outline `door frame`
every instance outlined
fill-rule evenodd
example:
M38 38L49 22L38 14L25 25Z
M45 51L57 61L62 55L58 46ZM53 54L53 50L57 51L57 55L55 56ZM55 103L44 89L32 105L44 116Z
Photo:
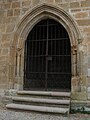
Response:
M71 57L72 71L71 88L73 92L74 88L73 90L74 84L75 79L76 81L80 79L79 77L81 73L81 70L76 66L80 66L80 62L78 61L79 57L79 44L80 44L82 39L81 38L81 34L78 29L77 24L73 19L66 11L61 8L56 6L57 5L49 5L45 3L45 4L38 5L29 10L20 21L16 27L16 33L15 31L13 42L11 47L10 48L10 53L11 61L10 70L14 72L12 73L17 73L10 77L12 85L12 86L14 89L16 85L17 87L15 88L19 89L23 89L23 84L24 70L23 72L24 64L24 55L25 41L29 33L36 24L40 21L44 19L49 18L53 19L57 21L64 26L67 31L69 35L71 46ZM80 84L78 84L77 89L78 89ZM17 64L16 66L16 62L17 60ZM17 58L16 56L17 54Z

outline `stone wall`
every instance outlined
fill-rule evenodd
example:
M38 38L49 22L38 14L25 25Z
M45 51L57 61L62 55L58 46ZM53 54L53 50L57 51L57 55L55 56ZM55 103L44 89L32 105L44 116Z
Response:
M73 90L72 99L76 99L78 98L74 96L78 96L80 98L85 99L90 99L90 76L90 34L90 0L0 0L0 44L1 42L0 47L0 88L1 90L17 88L17 78L15 78L15 69L14 71L15 64L12 65L13 57L11 57L12 55L16 53L11 53L11 50L15 49L13 45L13 40L15 36L16 28L16 27L20 21L26 14L26 13L34 7L43 3L51 4L59 7L62 8L73 18L79 29L81 34L81 37L79 41L80 42L78 45L79 52L77 54L79 55L79 59L77 60L81 63L78 65L77 64L78 70L77 72L79 79L74 79L72 84L73 84L72 88ZM78 94L78 92L82 92L79 95ZM17 40L17 35L16 38ZM87 93L88 90L88 95ZM77 87L78 85L78 89ZM83 97L84 94L84 98Z

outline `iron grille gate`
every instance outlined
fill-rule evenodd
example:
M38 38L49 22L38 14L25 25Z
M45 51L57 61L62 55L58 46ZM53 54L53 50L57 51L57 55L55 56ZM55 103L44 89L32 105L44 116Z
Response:
M69 37L67 32L63 26L57 22L51 19L47 19L41 21L37 24L35 26L31 31L28 36L25 45L25 57L24 80L24 89L32 89L52 90L69 89L70 91L71 81L71 50Z

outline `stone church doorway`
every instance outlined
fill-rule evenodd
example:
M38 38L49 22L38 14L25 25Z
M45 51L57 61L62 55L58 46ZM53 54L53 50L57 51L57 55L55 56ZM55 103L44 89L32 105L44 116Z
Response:
M32 29L28 35L26 42L25 40L25 44L24 63L24 89L27 90L45 90L50 91L48 90L55 91L66 90L70 91L71 87L71 48L69 36L65 28L58 22L52 19L44 19L37 23Z

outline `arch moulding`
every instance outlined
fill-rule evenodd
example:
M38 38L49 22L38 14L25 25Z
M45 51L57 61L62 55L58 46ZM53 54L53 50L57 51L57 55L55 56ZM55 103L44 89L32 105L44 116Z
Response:
M24 72L23 73L24 66L24 50L25 40L26 40L28 35L31 30L40 20L48 18L51 18L57 21L64 26L67 31L69 35L71 45L71 49L72 69L72 79L78 76L77 73L78 56L77 54L78 48L78 44L79 44L81 40L81 36L77 26L77 24L73 19L66 11L61 8L57 7L56 5L52 5L48 4L44 3L46 4L43 4L35 6L28 11L21 19L17 26L15 31L14 38L11 49L11 62L14 67L13 66L13 70L14 74L16 70L16 75L12 78L13 83L13 87L15 83L20 84L23 89L23 82ZM16 60L17 62L17 66L15 69ZM17 59L16 57L17 54ZM20 57L21 55L21 59ZM22 81L19 81L20 80Z

